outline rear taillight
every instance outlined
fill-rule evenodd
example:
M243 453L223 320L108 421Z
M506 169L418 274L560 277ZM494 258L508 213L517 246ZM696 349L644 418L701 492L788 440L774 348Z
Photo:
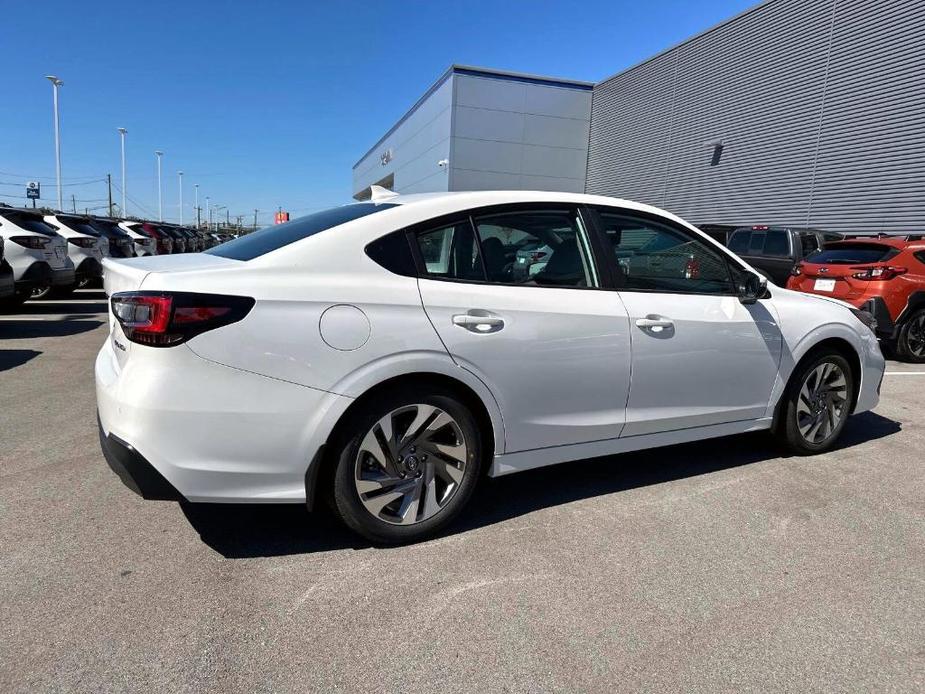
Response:
M170 347L184 342L201 333L240 321L247 315L255 303L253 298L247 297L178 292L137 292L116 293L111 297L112 312L119 322L128 340L140 344L157 347Z
M76 246L83 248L92 248L96 247L97 243L97 239L82 237L72 237L68 238L68 242Z
M856 279L868 281L878 281L889 280L895 277L907 273L907 268L884 266L878 267L860 268L860 271L853 273L852 277Z
M796 264L798 265L794 265L790 272L791 276L799 276L803 274L803 270L802 265Z
M35 236L13 236L9 240L21 246L32 249L45 249L52 239Z

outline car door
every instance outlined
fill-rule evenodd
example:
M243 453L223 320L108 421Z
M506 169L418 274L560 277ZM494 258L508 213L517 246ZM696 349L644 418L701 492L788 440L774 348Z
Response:
M414 244L421 273L419 284L425 310L453 360L485 382L496 398L504 420L506 453L618 438L624 423L630 375L630 329L627 315L617 293L603 289L586 228L576 208L540 205L531 207L506 207L459 217L414 232Z
M616 208L597 208L596 227L612 260L612 282L619 292L631 322L632 378L623 437L754 419L765 415L780 363L782 339L775 314L762 300L749 306L739 302L731 259L693 231L662 217Z

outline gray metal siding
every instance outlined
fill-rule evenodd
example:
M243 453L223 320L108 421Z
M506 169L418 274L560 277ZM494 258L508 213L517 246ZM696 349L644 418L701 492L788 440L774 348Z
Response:
M584 190L591 112L591 94L590 90L512 80L501 77L457 74L455 80L450 182L451 190L532 189L580 192Z
M909 0L772 0L678 47L594 87L587 183L588 192L624 197L658 205L695 222L738 223L764 222L811 225L834 230L903 230L925 228L925 3ZM719 164L711 167L712 148L705 143L720 140L725 144Z

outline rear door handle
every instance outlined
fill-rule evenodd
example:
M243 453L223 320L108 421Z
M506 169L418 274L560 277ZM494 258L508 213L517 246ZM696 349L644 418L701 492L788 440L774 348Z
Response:
M487 312L474 310L466 314L457 314L452 316L453 324L478 334L487 334L497 332L504 328L504 320Z
M674 327L674 322L670 319L660 316L654 315L650 315L645 318L640 318L635 321L635 325L643 330L647 330L658 333L670 329Z

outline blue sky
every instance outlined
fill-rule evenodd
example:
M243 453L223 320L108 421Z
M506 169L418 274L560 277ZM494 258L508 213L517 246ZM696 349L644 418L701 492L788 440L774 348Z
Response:
M595 81L634 64L755 4L755 0L680 0L556 2L532 1L346 2L174 2L44 0L37 3L4 3L3 84L0 114L0 201L23 204L21 184L34 177L42 180L44 201L55 201L51 86L42 76L55 73L65 81L61 91L62 160L66 205L75 194L79 209L106 204L105 173L120 181L118 127L127 127L127 188L130 214L156 214L157 200L154 149L164 150L165 218L178 218L177 169L184 170L184 218L192 216L194 182L200 184L201 205L206 197L252 220L254 207L260 209L259 221L267 224L278 205L297 214L350 201L351 165L389 128L442 72L453 62Z

